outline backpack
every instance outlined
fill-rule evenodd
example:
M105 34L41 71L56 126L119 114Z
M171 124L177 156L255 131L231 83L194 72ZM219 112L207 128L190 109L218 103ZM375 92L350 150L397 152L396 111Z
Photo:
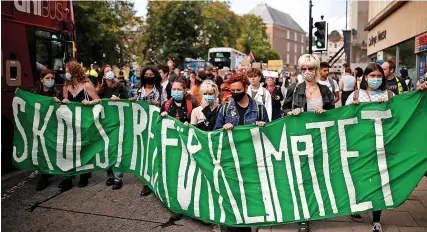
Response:
M328 77L328 80L332 88L332 94L335 98L335 93L336 87L335 89L335 84L334 80Z
M264 113L263 109L263 105L256 101L255 101L257 105L257 121L263 121L263 117L264 117L263 113ZM223 121L225 122L226 113L228 109L229 103L225 103L227 104L223 105Z
M188 99L185 99L186 104L187 114L188 119L191 119L191 114L193 107L192 101ZM174 98L169 98L171 99L167 100L164 107L166 112L168 112L169 109L172 103L173 99Z

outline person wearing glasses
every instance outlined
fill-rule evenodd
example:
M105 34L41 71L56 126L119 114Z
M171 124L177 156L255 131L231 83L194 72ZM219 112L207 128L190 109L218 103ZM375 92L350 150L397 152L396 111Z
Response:
M304 80L302 83L292 84L287 93L287 95L282 108L285 116L290 115L298 115L302 112L313 112L317 114L320 114L328 110L335 108L335 99L328 86L323 85L318 83L320 66L319 60L310 54L303 54L298 61L298 65Z

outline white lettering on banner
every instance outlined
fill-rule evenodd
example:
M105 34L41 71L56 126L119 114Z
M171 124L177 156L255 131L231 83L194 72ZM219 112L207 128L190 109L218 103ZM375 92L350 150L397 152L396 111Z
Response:
M23 152L21 156L22 157L18 157L16 149L17 149L16 146L13 146L13 157L15 161L19 163L22 162L27 159L28 155L28 143L24 128L23 127L19 120L18 115L19 111L26 113L25 112L25 107L26 103L23 99L18 97L14 97L12 102L13 112L15 124L17 128L20 133L23 140L23 147L24 145Z
M349 197L350 207L351 211L354 212L364 211L372 208L372 202L370 201L363 202L357 203L356 200L356 193L355 189L350 172L348 162L348 158L358 157L359 155L357 151L348 151L347 148L345 125L351 125L359 123L356 117L354 118L346 119L342 120L338 120L338 129L340 142L341 158L343 171L346 185Z
M182 138L181 139L181 158L179 168L178 176L177 197L178 202L183 210L187 210L191 201L192 197L193 184L194 180L194 176L196 169L196 163L193 157L193 155L202 149L202 147L194 132L194 128L190 128L188 134L187 148ZM192 146L193 136L198 143ZM189 160L190 162L189 166L187 167Z
M53 170L53 167L49 158L49 157L46 146L44 135L44 133L47 127L47 125L52 114L54 108L53 106L49 106L48 111L45 117L44 122L41 129L39 131L40 115L40 111L41 105L40 103L36 103L34 109L35 109L34 113L33 124L33 139L32 156L32 160L34 165L38 165L38 149L39 139L37 138L40 138L40 142L45 159L48 166L49 170Z
M118 106L119 128L118 144L117 147L118 147L117 154L117 161L115 165L115 167L119 167L121 163L123 154L123 147L124 127L125 122L124 115L124 107L129 107L129 104L124 102L110 101L109 100L108 105L113 106ZM104 111L102 111L103 116L104 115Z
M162 152L162 169L163 185L165 193L165 197L167 202L168 207L170 207L170 203L168 190L167 183L167 168L166 163L167 165L166 154L167 154L166 149L167 146L178 146L178 139L174 138L168 138L167 135L167 129L171 129L175 130L174 121L166 118L162 120L161 136Z
M370 119L374 120L376 140L376 148L377 154L378 164L381 180L382 190L386 206L392 206L394 203L392 196L392 193L390 187L390 183L387 163L384 144L383 132L382 119L392 118L392 114L390 110L385 111L362 111L361 114L362 119Z
M73 169L73 164L74 156L73 158L74 150L74 134L72 124L72 120L73 112L65 105L61 105L56 112L57 122L58 120L57 137L57 166L63 171L68 171ZM66 141L66 152L65 159L63 155L64 145L64 138ZM64 120L67 128L66 138L65 135Z
M208 208L210 215L210 220L214 220L215 218L215 211L212 193L211 188L211 184L207 179L205 175L201 172L200 168L197 168L198 175L197 176L195 188L194 201L194 215L198 217L200 217L200 198L201 180L201 176L202 174L206 182L208 193Z
M109 139L99 120L101 114L101 118L104 119L105 117L105 113L104 108L103 106L98 104L94 106L92 111L93 113L94 121L95 125L104 141L104 162L101 162L100 154L98 152L96 155L96 165L101 168L107 168L109 165Z
M81 123L82 125L81 118L81 107L75 107L75 120L76 140L76 171L80 171L93 169L94 167L94 165L92 164L88 164L81 166Z
M250 130L252 137L253 144L256 156L258 172L260 180L262 196L264 206L266 213L266 217L267 221L275 221L275 217L274 213L273 206L270 194L270 187L265 166L263 148L260 138L259 128L255 127ZM240 172L240 166L238 160L237 152L234 147L234 140L232 145L230 140L230 145L232 148L233 157L235 160L236 166L236 170L238 169L239 184L241 189L243 210L244 215L246 223L256 223L265 221L264 216L249 217L247 214L246 198L244 190L244 185ZM229 138L232 136L231 131L229 131Z
M286 128L286 124L284 124L282 130L282 134L280 146L278 153L268 138L263 134L264 150L266 155L269 155L267 159L267 165L269 168L269 176L274 178L270 180L272 188L274 204L275 204L277 219L278 222L282 222L283 218L279 202L277 198L277 189L275 188L274 177L274 172L272 164L272 158L271 154L273 154L276 160L282 160L282 153L284 153L285 160L286 172L288 179L292 200L294 208L294 216L295 220L299 220L300 218L297 200L296 197L294 183L293 175L289 155L287 137Z
M237 202L232 194L230 187L225 177L225 175L220 164L223 138L223 133L219 133L219 138L217 152L217 159L213 152L212 139L212 132L208 132L208 139L209 149L212 160L214 166L214 170L213 172L215 191L219 194L218 203L220 207L220 222L223 223L225 222L225 218L226 216L224 212L223 202L223 198L220 192L219 185L219 180L218 175L221 170L222 177L226 190L228 196L236 219L236 223L239 224L243 223L239 210L236 211L237 206Z
M143 139L142 132L146 129L147 123L147 116L146 112L143 107L142 108L139 104L133 103L132 102L133 120L133 126L134 124L133 130L134 134L133 135L133 149L130 168L131 170L135 170L137 161L138 151L142 151L141 154L143 153L144 149ZM138 149L138 140L142 149ZM140 161L143 162L143 160Z
M269 179L272 193L275 210L277 217L277 222L283 222L283 217L281 208L280 203L278 198L278 194L275 181L274 168L272 160L273 156L278 161L282 160L282 153L284 153L286 162L285 162L291 195L293 203L294 209L294 214L295 220L299 220L300 216L299 215L298 205L296 199L293 180L293 175L289 159L289 154L287 145L287 141L286 124L284 124L282 130L279 148L279 151L277 151L271 142L263 132L262 135L263 147L266 157L267 167L269 175Z
M298 187L300 194L303 210L304 217L307 219L310 218L310 213L308 207L305 193L303 180L300 163L300 156L308 155L308 160L309 168L311 175L315 197L318 204L319 212L320 217L325 215L324 205L318 182L317 175L315 171L314 160L314 149L311 135L304 135L302 136L291 136L291 143L293 156L294 158L295 168L297 179ZM305 143L305 151L299 151L298 149L298 143Z
M325 181L329 198L333 212L334 214L338 213L338 211L334 194L332 187L330 176L329 159L327 141L326 128L334 125L334 121L327 121L325 122L307 123L306 126L307 129L320 129L321 141L322 141L323 163L323 172L325 179Z
M145 160L144 177L146 180L150 182L151 178L152 177L148 175L148 166L149 164L148 159L149 161L148 156L149 152L150 144L151 139L154 139L154 135L152 132L152 126L153 116L154 112L160 112L160 109L157 107L150 105L149 106L149 119L148 128L147 145L146 152L143 156ZM154 168L153 165L152 168Z

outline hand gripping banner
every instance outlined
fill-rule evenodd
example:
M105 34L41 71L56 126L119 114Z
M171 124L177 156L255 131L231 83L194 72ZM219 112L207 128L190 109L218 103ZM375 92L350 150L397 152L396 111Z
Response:
M98 172L113 168L136 175L150 187L156 195L170 210L213 223L236 226L251 225L271 225L326 218L397 207L405 201L427 171L427 92L413 92L395 97L387 104L369 103L335 109L320 115L309 113L288 117L269 123L263 129L254 125L239 126L230 131L204 132L192 126L187 126L171 118L161 118L157 107L137 102L104 100L96 106L84 106L79 103L65 105L58 103L49 98L18 90L13 101L15 124L13 156L16 167L58 175L68 175L89 172Z

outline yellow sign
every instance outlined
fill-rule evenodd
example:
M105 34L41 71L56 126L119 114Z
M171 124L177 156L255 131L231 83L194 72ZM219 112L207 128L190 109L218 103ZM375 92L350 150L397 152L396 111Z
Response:
M271 70L281 71L283 67L283 60L268 60L268 69Z

